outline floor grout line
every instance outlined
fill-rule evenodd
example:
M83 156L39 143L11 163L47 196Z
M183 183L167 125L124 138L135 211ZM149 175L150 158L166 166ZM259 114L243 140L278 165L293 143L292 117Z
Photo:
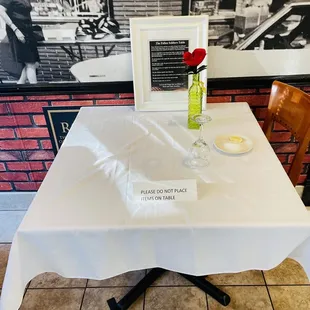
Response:
M310 286L310 284L223 284L219 285L215 285L218 287L240 287L245 286L243 287L262 286L293 286L299 286L306 287ZM58 287L54 286L56 287L27 287L27 289L32 290L50 290L59 289L63 290L74 289L82 289L85 287L83 286L66 286ZM135 286L133 285L119 285L115 286L88 286L86 287L90 289L101 288L131 288ZM158 285L156 286L150 286L150 288L155 288L172 287L176 288L177 287L189 287L187 288L197 287L194 285Z
M310 284L267 284L268 287L281 287L285 286L292 287L296 286L301 287L306 287L310 286Z
M262 287L266 286L270 287L309 287L310 285L310 284L271 284L273 285L261 284L258 285L254 284L226 284L222 285L215 285L218 287ZM86 288L83 286L75 286L71 287L27 287L27 290L48 290L59 289L63 290L74 289L82 289ZM196 286L188 285L190 286L184 285L159 285L157 286L151 286L150 288L154 289L159 288L177 288L181 287L186 288L192 288ZM96 289L100 288L101 289L126 288L130 288L134 287L134 285L130 286L123 286L119 285L121 286L91 286L93 287L85 286L89 289Z
M143 298L143 310L145 310L146 300L146 293L148 288L144 291L143 295L144 293ZM148 271L147 269L143 270L146 271L144 273L144 277L147 275Z
M79 289L84 289L89 287L81 287L29 287L28 290L59 290L57 289L62 290ZM98 287L93 287L94 289Z
M205 292L206 300L206 309L209 310L208 300L208 296Z
M219 285L215 285L218 287L261 287L265 286L280 287L306 287L310 286L310 284L270 284L272 285L264 284L223 284ZM86 288L83 286L74 286L70 287L28 287L27 289L31 290L50 289L81 289ZM87 286L87 288L92 289L102 288L107 288L111 289L116 288L131 288L135 286L133 285L119 285L117 286ZM192 288L196 286L192 285L158 285L156 286L150 286L150 288L176 288L180 287L187 288Z
M146 295L147 289L146 289L143 294L143 310L145 310L146 300Z
M88 282L90 280L87 279L83 294L81 302L80 309L78 310L82 310L83 303L86 291Z
M270 293L266 280L263 270L262 272L261 270L265 284L266 289L271 303L272 309L275 310L272 299Z

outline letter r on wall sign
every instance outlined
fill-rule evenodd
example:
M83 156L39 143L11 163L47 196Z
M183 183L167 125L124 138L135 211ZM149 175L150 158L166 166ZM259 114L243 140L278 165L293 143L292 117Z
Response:
M70 125L66 122L61 122L62 132L64 133L68 133L70 129L69 126Z

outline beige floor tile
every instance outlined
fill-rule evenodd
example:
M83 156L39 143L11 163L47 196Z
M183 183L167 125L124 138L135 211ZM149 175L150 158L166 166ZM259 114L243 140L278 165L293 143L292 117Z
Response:
M30 288L57 288L76 287L85 287L86 285L87 279L71 279L62 277L55 273L45 273L36 277L32 280L30 284Z
M248 271L237 273L233 273L219 274L207 276L206 279L215 285L265 285L265 283L263 277L262 272L257 270L250 270L252 271Z
M137 271L134 271L125 273L108 279L102 280L89 280L88 283L88 287L105 287L126 286L134 286L144 277L146 273L145 270L141 270Z
M11 246L12 245L6 244L0 244L0 288L2 287L3 281L5 274L9 253Z
M79 310L82 300L84 289L29 289L25 296L20 310Z
M178 273L174 272L167 271L158 279L154 282L152 286L193 286L193 284L180 275Z
M145 310L207 310L206 299L206 295L199 289L195 287L154 287L147 290L146 294L145 303Z
M272 310L272 306L269 298L267 290L265 286L225 286L220 288L231 297L231 301L229 305L225 307L219 304L219 303L209 296L208 297L209 310Z
M84 298L82 308L81 310L109 310L108 303L107 305L107 300L113 297L115 298L117 302L131 289L129 288L87 288ZM143 310L143 294L130 308L130 310Z
M269 286L269 290L274 307L275 310L310 310L310 286Z
M275 268L268 271L264 271L266 281L268 285L274 285L295 284L309 284L309 281L307 276L304 270L299 263L294 260L290 259L285 259L280 265Z

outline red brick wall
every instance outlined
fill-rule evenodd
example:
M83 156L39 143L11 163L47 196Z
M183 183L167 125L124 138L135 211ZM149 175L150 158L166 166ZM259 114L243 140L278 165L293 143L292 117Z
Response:
M0 191L34 191L38 189L52 163L54 156L45 121L42 111L42 106L83 106L113 104L119 105L128 104L134 104L133 94L91 94L32 96L24 96L0 97ZM208 98L208 103L243 101L248 102L259 122L262 126L267 109L270 89L235 89L233 90L217 90L209 91ZM272 137L272 144L279 158L285 169L288 169L290 162L291 164L297 146L290 134L283 128L279 125L276 125ZM299 181L300 185L306 180L306 172L310 162L310 154L306 154L305 162ZM303 89L310 92L310 86Z

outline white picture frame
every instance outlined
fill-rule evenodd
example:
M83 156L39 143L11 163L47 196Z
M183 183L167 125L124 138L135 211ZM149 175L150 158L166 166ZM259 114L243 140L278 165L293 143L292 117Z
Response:
M152 78L155 78L151 74L151 44L159 42L174 42L181 41L188 45L188 49L191 53L195 48L203 48L207 50L208 46L208 15L200 16L165 16L157 17L135 18L130 19L131 42L133 75L135 99L135 109L141 111L157 111L188 110L188 90L183 87L178 90L172 90L156 91L152 90ZM206 85L207 81L207 70L203 70L200 74L201 79ZM187 86L191 85L192 77L190 74L187 78ZM207 65L207 56L201 64L202 65ZM205 109L206 101L205 95L203 101L203 109Z

